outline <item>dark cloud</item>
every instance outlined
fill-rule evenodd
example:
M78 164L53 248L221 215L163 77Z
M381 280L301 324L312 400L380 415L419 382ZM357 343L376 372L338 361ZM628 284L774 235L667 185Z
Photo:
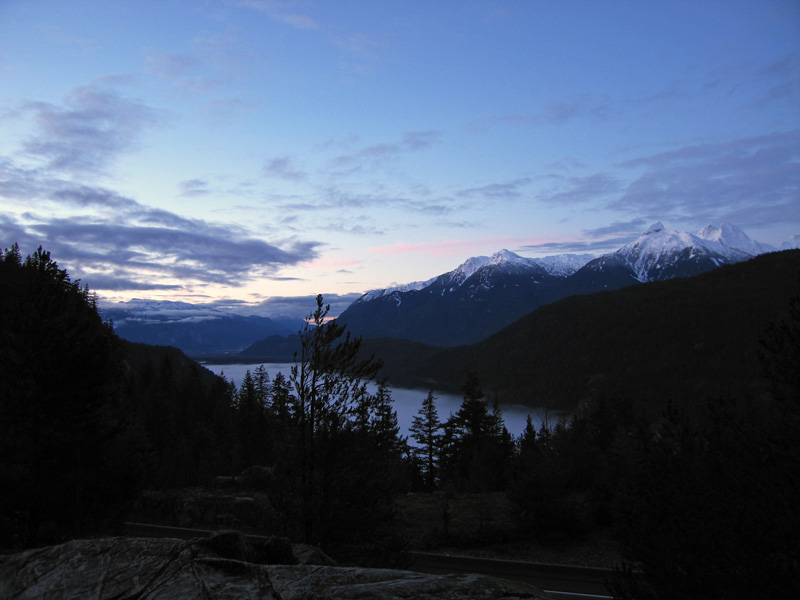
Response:
M183 286L176 284L157 284L150 282L142 282L130 278L99 274L93 273L85 276L87 284L90 280L90 289L104 290L109 291L179 291Z
M189 219L162 209L149 207L109 189L78 184L53 176L47 168L23 169L6 157L0 161L0 196L12 201L12 205L29 207L25 214L0 213L3 234L7 245L18 242L24 252L30 252L40 245L51 252L56 260L65 262L76 276L86 276L87 282L94 289L161 289L175 289L174 279L180 279L185 285L211 283L237 286L254 278L274 275L279 269L316 258L318 242L289 241L278 244L255 238L247 230L235 225L217 224L197 219ZM75 216L61 219L44 213L50 207L76 207L90 210L94 216ZM201 189L201 181L183 182L186 190Z
M145 282L150 282L154 289L161 289L164 279L177 279L184 282L224 284L230 286L238 286L258 275L269 274L281 267L293 265L316 257L315 243L297 242L284 249L258 239L219 235L220 227L211 227L207 232L199 229L189 231L160 227L109 223L87 222L72 218L47 220L26 225L31 237L42 239L44 245L63 260L76 264L82 270L83 264L92 269L108 269L122 274L139 283L134 289L147 289ZM91 287L98 288L97 282L89 281Z
M63 107L41 102L28 102L26 109L33 112L39 131L23 144L24 151L29 155L44 159L51 170L80 174L105 171L120 154L135 149L138 138L143 129L157 124L161 119L156 111L137 101L123 98L112 89L97 83L91 85L74 88L64 99Z

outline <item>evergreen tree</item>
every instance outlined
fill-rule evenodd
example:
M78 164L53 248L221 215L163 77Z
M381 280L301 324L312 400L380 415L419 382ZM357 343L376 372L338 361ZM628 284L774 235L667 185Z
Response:
M381 364L372 358L364 360L359 357L361 338L353 339L344 326L326 318L331 306L324 305L322 295L317 295L317 308L309 316L304 327L300 332L301 350L296 355L291 374L291 382L294 389L295 412L299 431L300 513L304 540L309 543L316 542L323 523L332 516L325 509L330 506L330 488L324 484L331 474L330 470L320 469L331 456L325 454L325 443L342 430L355 405L364 380L373 379Z
M431 390L424 400L418 414L414 417L409 431L418 444L413 451L421 466L426 489L432 492L436 487L438 480L438 465L443 434L436 407L436 398Z
M374 402L374 413L371 420L371 432L376 438L381 448L400 459L406 447L406 439L400 435L400 427L398 421L397 413L394 409L390 390L386 381L382 379L378 384Z
M98 315L93 297L67 274L41 247L22 262L17 245L0 255L0 490L0 542L3 546L34 545L104 528L112 520L121 516L121 510L131 498L139 469L127 427L128 417L119 399L122 363L119 340Z
M265 370L255 377L247 370L236 395L238 440L241 446L240 468L246 468L250 466L264 463L268 446L265 442L266 434L266 427L264 409L267 382L264 380Z

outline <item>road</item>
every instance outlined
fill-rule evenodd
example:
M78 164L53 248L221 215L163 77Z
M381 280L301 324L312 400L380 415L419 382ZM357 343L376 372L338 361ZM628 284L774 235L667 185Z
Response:
M419 552L410 552L411 564L406 568L416 572L434 574L461 573L479 573L524 582L549 593L557 600L586 600L611 598L604 584L605 580L611 577L613 571L605 569L488 559L473 557ZM143 537L165 537L185 539L210 536L213 531L135 523L126 523L127 535ZM260 536L245 536L251 538L267 539Z
M549 593L560 600L585 600L594 598L603 599L611 598L603 582L613 575L613 570L604 569L489 559L429 553L410 552L413 561L409 569L419 572L435 574L456 573L479 573L524 582Z

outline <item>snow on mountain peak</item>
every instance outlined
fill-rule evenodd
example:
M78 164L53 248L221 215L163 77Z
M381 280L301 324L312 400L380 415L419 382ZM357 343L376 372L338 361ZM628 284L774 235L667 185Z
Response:
M723 223L719 228L709 225L702 229L697 235L699 238L717 243L729 248L732 248L752 255L756 255L773 249L766 244L762 244L753 240L739 228L729 223Z
M656 233L663 231L665 229L662 223L659 221L652 225L646 230L643 232L642 236L650 235Z
M796 234L786 240L780 245L779 249L784 250L800 248L800 234Z
M452 276L453 282L459 285L481 268L489 264L492 259L486 256L470 257L452 272Z
M643 282L652 279L653 269L657 269L662 262L671 260L688 248L692 255L707 254L718 256L722 259L736 262L748 258L752 253L726 243L722 240L738 240L741 244L740 234L749 240L741 231L731 226L719 229L706 227L697 235L667 229L658 221L649 228L635 241L625 245L612 254L629 265L634 271L638 280Z
M517 264L522 264L527 265L531 263L531 259L527 259L505 249L503 249L491 256L489 264L496 265L504 263Z
M776 249L768 245L756 242L750 238L739 228L729 223L723 223L719 228L709 225L695 235L687 232L679 232L665 228L662 222L657 221L645 230L638 239L607 255L622 261L631 267L640 281L648 281L668 263L674 263L679 255L688 249L690 258L700 255L710 256L716 264L745 260L751 256ZM358 301L367 301L396 292L422 290L441 278L445 287L451 291L459 287L481 268L488 266L496 266L507 272L528 268L533 270L542 269L550 275L557 277L568 277L597 257L590 254L566 254L535 258L526 258L503 248L490 257L483 256L471 257L452 271L430 279L368 292ZM783 244L780 248L800 247L800 237L796 236Z
M555 255L532 259L534 262L544 268L548 274L559 277L566 277L573 274L589 262L597 257L595 254L563 254L559 255Z

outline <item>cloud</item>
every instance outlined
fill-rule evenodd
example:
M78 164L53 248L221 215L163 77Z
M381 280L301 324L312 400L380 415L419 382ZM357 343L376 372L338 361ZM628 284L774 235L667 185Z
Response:
M186 76L197 68L199 64L198 60L194 57L183 54L160 54L147 57L146 62L145 69L151 73L165 79L178 79Z
M800 222L800 130L714 143L699 144L620 163L619 167L640 172L619 197L607 204L611 209L658 215L662 218L677 221L708 222L731 221L745 223L753 227L781 222Z
M178 185L181 197L194 197L207 195L211 192L208 189L208 181L201 179L191 179L179 182Z
M336 37L335 42L342 54L342 67L344 71L361 75L365 75L376 71L382 64L385 52L389 46L388 42L374 36L361 33L352 33L352 34Z
M283 213L296 212L316 212L324 210L341 211L364 210L379 208L384 209L394 209L414 213L419 213L427 215L440 215L452 213L455 209L451 200L445 197L429 200L421 200L392 194L355 192L333 185L322 189L319 200L307 201L284 202L279 208ZM282 221L287 222L293 217L284 216ZM353 219L358 217L349 217Z
M588 254L599 255L614 251L639 237L644 229L651 224L646 218L636 218L628 221L615 221L608 225L590 229L584 229L578 239L551 241L521 246L518 251L548 255L568 253Z
M93 273L86 276L88 281L91 281L91 289L95 290L116 291L178 291L182 289L182 285L178 284L158 284L151 282L142 282L131 278L112 275L98 274Z
M588 203L619 192L622 188L620 181L612 175L605 173L596 173L591 175L570 177L565 179L558 177L563 183L555 190L542 192L536 195L536 199L544 203L556 205Z
M296 242L285 249L258 239L235 236L219 237L219 226L204 230L186 231L164 227L96 222L72 218L43 220L26 225L29 231L46 241L47 248L64 260L98 269L119 270L139 283L149 281L159 285L165 280L180 280L185 282L222 284L230 286L238 286L260 274L273 272L279 268L310 260L316 256L315 243Z
M156 111L137 101L124 98L105 86L97 83L74 88L64 99L63 107L41 102L30 102L25 105L26 110L33 112L39 131L23 143L25 154L45 160L49 169L78 174L103 172L121 154L135 148L140 133L146 128L156 125L162 120Z
M307 317L316 307L316 295L287 297L283 296L274 296L266 299L258 304L259 312L274 316L284 316L301 319ZM323 294L323 302L331 306L330 315L337 316L362 295L360 294Z
M525 186L531 183L531 179L526 177L518 179L505 183L495 183L475 188L464 189L456 194L463 197L480 197L495 200L510 200L518 198L522 195L520 188Z
M273 158L267 161L262 170L263 174L268 177L277 178L292 181L305 181L307 178L307 174L301 171L294 166L291 158L287 156L283 156Z
M281 13L275 13L272 18L278 21L289 25L298 29L309 30L317 29L318 27L317 23L310 16L301 14Z
M615 221L608 225L596 228L583 230L583 235L593 239L607 240L614 237L614 244L617 239L623 239L630 240L631 237L637 237L651 224L647 219L641 218L637 218L629 221Z
M23 169L6 157L0 160L0 197L10 200L12 206L34 207L44 213L50 204L54 210L46 214L37 214L30 209L20 214L0 213L0 222L7 245L18 241L25 252L31 252L40 244L51 252L56 259L68 263L78 277L86 275L88 284L95 289L173 289L178 278L186 285L211 283L238 286L254 278L275 275L281 268L316 259L318 242L290 240L272 244L256 237L242 227L186 218L166 210L149 207L109 189L77 184L51 176L46 169ZM88 212L67 218L51 216L76 207ZM202 189L202 180L185 182L185 189Z
M332 163L335 168L357 168L365 164L369 164L376 168L384 161L393 159L405 153L420 152L442 142L442 133L438 131L413 131L404 133L401 141L381 143L367 146L354 153L342 155L334 158Z
M281 9L280 3L273 0L239 0L238 5L244 7L256 9L266 13L271 19L298 29L305 30L310 30L317 29L318 25L314 19L307 15L303 14L286 12Z
M497 124L510 124L516 126L540 127L548 125L553 126L560 126L565 125L577 119L586 118L593 122L607 120L612 111L613 105L611 98L596 98L589 94L584 94L577 97L571 98L551 99L542 104L538 109L531 112L515 113L483 117L466 126L468 130L483 130L490 126Z
M366 218L362 218L360 223L354 224L350 221L331 222L324 226L325 230L333 232L342 233L348 235L362 236L369 235L381 235L385 234L385 230L376 227L365 222Z

